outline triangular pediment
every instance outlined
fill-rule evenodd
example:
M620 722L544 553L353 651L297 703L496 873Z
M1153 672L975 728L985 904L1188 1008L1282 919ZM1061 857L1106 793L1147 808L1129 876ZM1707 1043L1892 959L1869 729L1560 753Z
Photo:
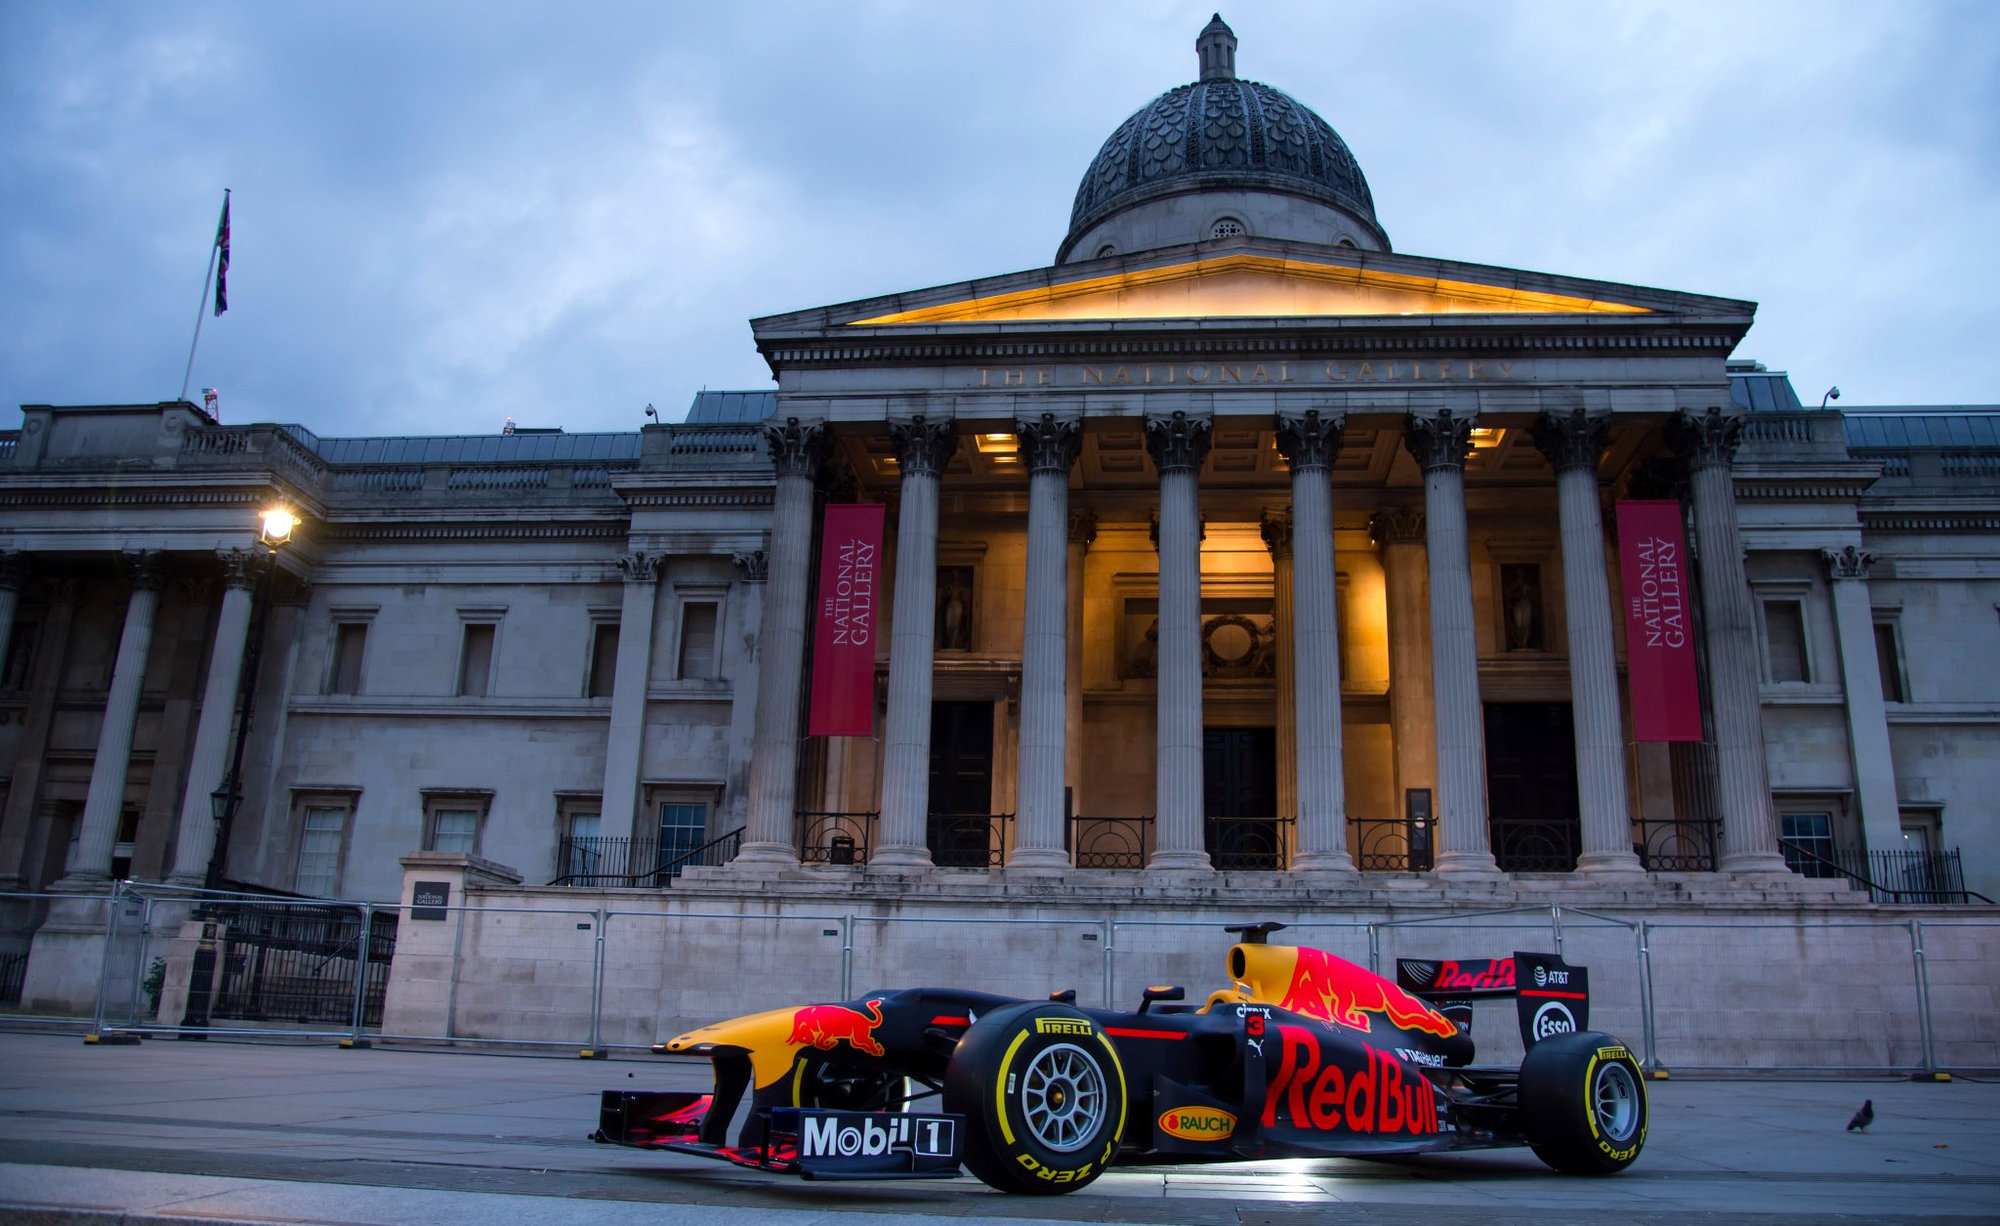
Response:
M1483 314L1644 314L1653 308L1604 296L1440 276L1435 268L1404 271L1354 264L1239 252L1151 267L1119 269L1110 273L989 293L847 320L854 327L936 323ZM1597 289L1585 283L1564 289Z

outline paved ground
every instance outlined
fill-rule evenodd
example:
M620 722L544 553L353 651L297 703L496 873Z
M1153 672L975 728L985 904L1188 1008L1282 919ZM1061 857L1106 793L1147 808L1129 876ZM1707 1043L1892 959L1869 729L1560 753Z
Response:
M1673 1223L2000 1219L2000 1086L1962 1081L1943 1086L1893 1081L1674 1081L1653 1084L1653 1120L1646 1154L1624 1175L1595 1181L1554 1175L1523 1150L1436 1156L1401 1164L1339 1160L1117 1170L1079 1193L1049 1200L1000 1196L974 1181L817 1185L766 1177L691 1158L590 1144L600 1088L691 1088L705 1083L706 1066L639 1057L603 1062L515 1055L159 1040L132 1047L87 1047L74 1035L0 1034L0 1222L310 1222L536 1226L735 1226L752 1222L853 1226L929 1219L1299 1226L1327 1222L1514 1224L1583 1220ZM1864 1098L1873 1098L1878 1120L1865 1135L1842 1127Z

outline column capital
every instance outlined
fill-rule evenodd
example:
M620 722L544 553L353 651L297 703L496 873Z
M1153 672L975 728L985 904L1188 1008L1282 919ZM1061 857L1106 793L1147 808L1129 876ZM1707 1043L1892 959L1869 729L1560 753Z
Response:
M1068 542L1087 547L1094 542L1098 528L1098 521L1095 513L1087 510L1071 510L1068 515Z
M1159 472L1180 471L1198 471L1210 449L1212 422L1206 418L1191 418L1185 411L1174 411L1170 417L1145 419L1146 446Z
M616 558L616 564L625 582L637 584L657 583L665 558L658 554L648 554L642 551L635 551Z
M1407 419L1404 437L1405 446L1425 473L1444 469L1463 470L1471 445L1471 432L1477 421L1477 414L1459 415L1445 408L1432 413L1414 413Z
M1149 540L1157 551L1160 541L1160 512L1156 509L1149 514ZM1206 534L1207 514L1206 510L1200 510L1197 515L1198 539L1202 541L1206 541Z
M224 588L249 588L257 576L257 560L252 551L241 549L217 550L217 558L221 565Z
M18 550L0 550L0 589L19 591L27 582L29 575L29 566L28 555Z
M1293 544L1293 521L1290 511L1267 509L1260 519L1260 533L1275 561L1291 558Z
M119 556L120 567L135 590L158 591L164 584L167 577L166 556L161 550L125 550Z
M1532 441L1558 473L1574 469L1588 469L1594 474L1604 449L1609 418L1605 415L1592 415L1580 407L1566 413L1546 412L1537 418L1531 430Z
M766 425L764 429L767 444L778 475L813 478L831 450L831 439L824 424L816 422L802 423L799 418L791 417L782 424Z
M733 554L732 563L743 572L743 581L747 583L765 583L768 579L768 556L765 550L760 549L749 552Z
M905 422L891 422L888 427L903 477L940 475L956 450L957 437L955 423L950 420L939 421L918 415Z
M1058 419L1054 413L1044 413L1035 419L1016 420L1015 432L1020 442L1023 461L1030 473L1054 471L1067 474L1080 452L1081 436L1080 422L1074 419Z
M1829 578L1835 580L1864 580L1868 578L1869 569L1875 560L1875 554L1864 551L1853 545L1848 545L1838 550L1826 549L1821 551L1821 557L1828 570Z
M1303 413L1281 413L1276 416L1276 446L1294 472L1311 469L1330 469L1342 445L1345 423L1345 413L1322 413L1318 410L1309 410Z
M1378 548L1393 545L1423 545L1426 541L1426 516L1423 508L1407 507L1383 507L1372 514L1368 525L1371 539Z
M1740 443L1745 418L1739 414L1725 414L1720 408L1712 407L1701 413L1684 412L1667 421L1666 436L1669 448L1686 459L1690 468L1696 470L1715 466L1728 467Z

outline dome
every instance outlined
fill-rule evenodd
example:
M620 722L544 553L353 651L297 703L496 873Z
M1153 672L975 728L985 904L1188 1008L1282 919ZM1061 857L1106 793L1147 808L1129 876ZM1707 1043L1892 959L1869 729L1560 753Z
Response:
M1095 257L1098 243L1078 243L1116 215L1156 201L1199 193L1245 198L1276 196L1311 206L1303 212L1320 215L1300 234L1300 209L1275 237L1327 241L1387 250L1388 242L1375 218L1371 194L1359 166L1340 136L1318 114L1278 89L1234 76L1235 37L1217 15L1196 41L1202 69L1200 81L1169 90L1127 118L1102 147L1082 179L1058 262ZM1182 207L1183 225L1169 227L1144 246L1260 232L1248 219L1232 216L1214 219ZM1120 255L1132 247L1112 243ZM1197 228L1186 233L1189 218Z

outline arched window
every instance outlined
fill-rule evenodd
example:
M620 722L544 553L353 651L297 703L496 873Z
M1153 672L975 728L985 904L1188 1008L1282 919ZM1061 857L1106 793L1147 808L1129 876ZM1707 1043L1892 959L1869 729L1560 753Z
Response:
M1116 255L1115 245L1107 243L1100 247L1096 253L1095 258L1101 259Z
M1211 238L1218 239L1240 236L1246 234L1246 228L1240 220L1232 217L1225 217L1216 221L1211 228Z

